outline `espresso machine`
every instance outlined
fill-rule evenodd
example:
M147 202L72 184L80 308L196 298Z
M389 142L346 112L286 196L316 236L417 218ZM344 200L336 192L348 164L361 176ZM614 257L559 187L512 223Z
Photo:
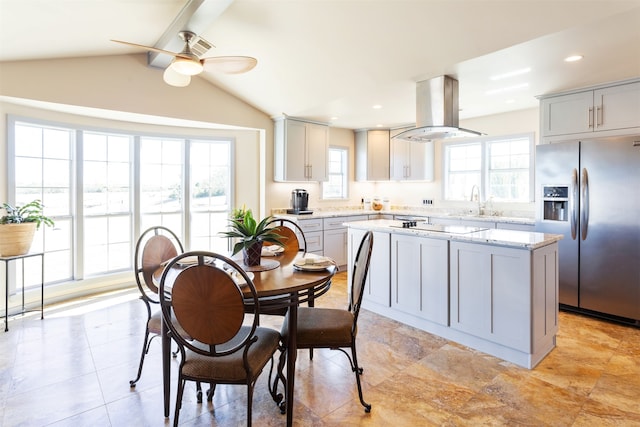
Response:
M294 214L298 215L305 214L312 214L313 212L308 209L308 198L309 196L307 191L303 189L294 189L291 193L291 208L286 210L288 214Z

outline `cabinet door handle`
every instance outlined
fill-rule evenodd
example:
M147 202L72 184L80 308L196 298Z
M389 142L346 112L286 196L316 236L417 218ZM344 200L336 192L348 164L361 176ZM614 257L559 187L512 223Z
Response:
M588 127L591 128L593 127L593 107L590 107L588 110Z
M596 128L603 125L603 105L596 107Z

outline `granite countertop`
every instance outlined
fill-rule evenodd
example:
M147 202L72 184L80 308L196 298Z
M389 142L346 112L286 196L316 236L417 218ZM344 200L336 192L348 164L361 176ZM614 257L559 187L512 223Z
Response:
M405 210L383 210L377 211L373 210L353 209L344 209L346 210L324 211L315 211L311 214L304 214L300 215L281 213L275 214L275 216L287 218L295 220L340 217L345 216L372 215L380 214L409 216L413 217L446 218L473 221L477 221L496 222L518 224L531 225L535 225L535 220L531 218L487 215L465 215L423 211Z
M359 221L344 223L349 227L402 234L459 241L466 242L487 244L527 249L532 250L552 244L562 239L563 235L500 229L489 229L461 234L438 231L430 231L413 228L401 228L402 221L392 220L371 220L367 221Z

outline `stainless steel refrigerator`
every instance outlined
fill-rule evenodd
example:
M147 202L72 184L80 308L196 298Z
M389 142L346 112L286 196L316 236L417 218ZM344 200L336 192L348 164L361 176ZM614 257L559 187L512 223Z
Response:
M640 325L640 136L583 139L536 146L536 231L565 235L559 243L559 300L561 305L596 315L600 314L622 321Z

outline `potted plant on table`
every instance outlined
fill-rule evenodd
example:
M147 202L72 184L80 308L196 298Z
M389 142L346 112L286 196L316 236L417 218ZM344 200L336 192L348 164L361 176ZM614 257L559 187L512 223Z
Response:
M242 215L235 215L235 209L231 219L229 219L230 225L230 231L222 232L221 235L230 238L234 238L238 239L233 248L232 256L243 250L243 261L246 266L255 266L260 264L260 260L263 243L266 242L280 245L284 245L283 241L283 236L276 232L273 228L269 228L268 225L274 217L268 216L258 222L254 219L251 210L247 210L243 209Z
M53 220L43 214L44 207L39 199L20 206L3 203L1 209L6 211L6 215L0 217L0 256L8 257L26 254L29 250L36 230L43 224L47 226L54 226Z

